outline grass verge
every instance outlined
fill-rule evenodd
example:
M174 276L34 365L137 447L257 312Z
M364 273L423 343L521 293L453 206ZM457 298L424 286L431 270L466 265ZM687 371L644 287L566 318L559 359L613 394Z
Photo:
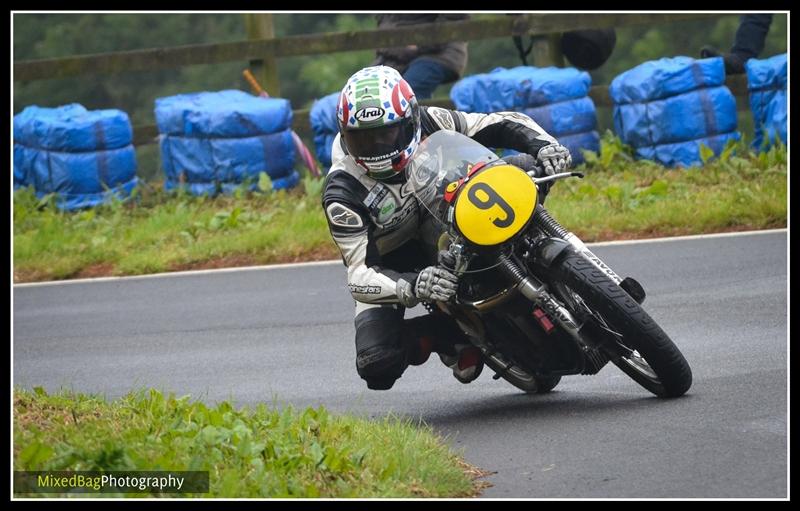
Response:
M57 210L51 197L39 201L29 189L14 192L14 281L19 282L116 275L132 275L191 269L254 265L339 258L339 254L330 237L319 199L323 181L306 177L302 186L290 192L247 193L239 189L234 195L209 198L167 194L149 185L139 191L139 200L126 204L118 203L76 213L64 213ZM716 159L705 153L703 166L670 170L650 161L633 161L630 150L608 133L602 140L600 154L587 154L587 163L578 168L586 178L565 180L554 184L546 205L556 219L587 242L595 241L787 227L787 149L781 145L760 153L752 152L745 142L729 145Z
M134 392L109 402L97 396L65 392L49 395L41 387L33 390L14 389L14 470L107 471L142 470L209 471L209 494L169 494L163 496L182 497L272 498L473 497L489 484L479 479L488 474L465 463L428 427L395 417L372 421L350 416L336 416L321 408L275 410L263 406L236 409L226 401L212 407L185 397L165 396L155 390ZM91 497L154 497L150 494L79 493L72 496ZM66 496L67 494L14 494L18 497Z

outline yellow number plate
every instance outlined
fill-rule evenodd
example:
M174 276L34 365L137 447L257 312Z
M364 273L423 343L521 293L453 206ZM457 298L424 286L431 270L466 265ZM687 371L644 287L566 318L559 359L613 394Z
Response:
M463 184L455 201L454 210L456 228L471 243L484 246L494 246L506 241L518 233L527 223L534 211L537 199L537 190L535 185L527 174L518 168L510 165L500 165L479 171Z

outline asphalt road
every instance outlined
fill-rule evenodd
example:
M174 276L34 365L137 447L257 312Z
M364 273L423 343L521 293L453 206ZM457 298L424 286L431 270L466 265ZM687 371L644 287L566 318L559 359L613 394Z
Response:
M389 392L368 391L355 372L352 316L353 304L346 289L344 267L338 264L13 288L13 383L26 388L41 385L50 392L65 388L117 397L135 388L152 387L210 402L229 398L238 405L265 402L298 407L325 405L329 410L379 418L390 412L423 420L438 431L473 464L493 472L485 498L787 498L787 233L781 232L593 247L593 251L620 274L635 276L649 293L644 307L672 337L693 368L694 384L685 397L672 400L656 399L611 364L594 376L566 376L552 394L526 396L502 380L494 381L489 370L469 386L458 383L434 356L425 366L411 367Z

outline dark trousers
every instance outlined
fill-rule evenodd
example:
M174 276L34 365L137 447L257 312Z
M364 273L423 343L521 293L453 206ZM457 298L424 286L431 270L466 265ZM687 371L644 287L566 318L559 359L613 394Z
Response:
M406 80L414 92L418 100L431 98L436 87L443 83L448 83L457 79L457 74L439 62L429 58L421 57L412 61L403 74L403 78Z
M427 345L440 352L455 353L453 346L456 342L464 343L469 342L453 319L439 312L404 320L405 307L397 305L383 305L364 309L355 316L356 365L358 374L365 380L369 389L376 390L389 390L409 365L419 365L425 362L431 353L423 347L423 338L427 338Z
M461 332L454 320L441 313L435 313L404 320L405 308L399 304L372 305L356 303L355 325L356 365L358 373L367 383L368 388L375 390L388 390L410 365L419 365L426 361L429 353L422 348L421 340L426 337L430 345L434 344L440 350L462 338ZM378 269L391 269L409 279L434 260L433 248L413 239L391 252L371 261L371 267Z
M734 44L731 49L731 53L740 57L743 63L748 59L757 57L763 51L766 37L772 21L773 14L748 14L740 17L740 24L736 32L735 37Z

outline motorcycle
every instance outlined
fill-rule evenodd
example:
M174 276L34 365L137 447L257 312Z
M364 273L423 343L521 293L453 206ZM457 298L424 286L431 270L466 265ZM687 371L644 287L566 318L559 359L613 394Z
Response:
M461 278L454 300L424 304L432 313L437 309L453 318L484 356L485 364L495 372L494 379L502 378L527 393L543 393L552 390L564 375L596 375L609 361L654 395L665 398L681 396L692 386L692 371L678 347L641 306L646 292L633 277L621 278L572 233L563 228L543 206L542 191L557 180L584 176L577 172L566 172L543 177L510 164L481 144L457 132L440 130L424 140L407 166L408 186L435 226L429 235L449 269Z

